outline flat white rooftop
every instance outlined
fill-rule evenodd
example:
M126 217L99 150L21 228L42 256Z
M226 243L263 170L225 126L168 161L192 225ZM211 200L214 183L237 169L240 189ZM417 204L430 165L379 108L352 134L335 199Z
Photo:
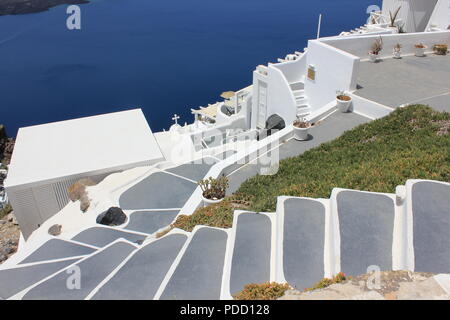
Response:
M36 183L81 174L118 169L124 166L149 162L155 162L165 159L156 141L141 109L134 109L125 111L52 123L21 128L19 129L6 183L7 187Z

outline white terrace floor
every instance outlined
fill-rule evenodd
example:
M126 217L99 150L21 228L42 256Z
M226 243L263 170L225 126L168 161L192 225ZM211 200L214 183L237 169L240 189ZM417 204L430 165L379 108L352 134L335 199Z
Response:
M358 89L355 93L364 98L395 108L405 104L418 103L427 104L439 111L445 111L450 112L450 55L444 56L430 54L425 57L406 56L401 59L382 59L379 63L365 62L361 62L358 77Z

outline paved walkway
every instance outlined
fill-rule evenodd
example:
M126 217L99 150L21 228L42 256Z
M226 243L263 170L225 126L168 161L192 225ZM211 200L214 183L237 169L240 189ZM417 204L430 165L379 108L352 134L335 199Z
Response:
M420 57L410 56L399 59L384 59L378 63L366 62L361 62L357 82L360 88L356 92L357 95L377 102L387 106L395 108L403 104L415 103L422 100L437 109L442 109L442 100L428 99L446 93L450 93L450 55L442 56L431 54L426 57ZM444 109L450 112L450 102L448 99Z
M310 129L310 139L306 141L299 141L292 139L280 146L279 151L279 159L281 160L302 154L306 151L316 147L323 143L336 139L346 131L351 129L359 125L371 121L369 119L354 113L343 113L336 111L326 119ZM242 183L261 172L261 166L253 162L242 167L228 176L230 185L227 191L229 195L237 191Z

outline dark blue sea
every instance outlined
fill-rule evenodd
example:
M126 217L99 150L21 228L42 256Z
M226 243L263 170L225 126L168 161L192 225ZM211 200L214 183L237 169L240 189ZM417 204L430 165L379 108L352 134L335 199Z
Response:
M111 0L96 0L81 6L81 30L68 30L66 26L66 4L42 13L0 17L0 123L5 124L9 135L15 136L19 127L111 112L137 107L142 107L153 131L169 128L174 112L182 116L180 122L192 122L191 108L218 101L221 92L243 88L252 83L252 72L257 64L265 64L305 47L308 39L316 37L319 13L323 13L322 36L332 35L363 25L368 17L366 10L370 4L380 5L382 0Z

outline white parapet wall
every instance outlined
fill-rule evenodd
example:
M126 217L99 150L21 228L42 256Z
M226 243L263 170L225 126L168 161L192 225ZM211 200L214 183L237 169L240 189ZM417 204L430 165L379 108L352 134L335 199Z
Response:
M276 114L283 118L287 125L293 122L296 117L296 103L288 81L287 80L283 72L277 67L270 64L265 70L264 74L256 70L253 74L252 117L252 128L265 128L265 122L270 116Z
M394 111L394 109L383 105L374 101L369 100L352 93L348 94L352 99L351 111L371 119L378 119L388 115L389 114Z
M317 110L335 100L337 90L352 91L356 89L356 82L357 70L360 58L349 53L334 47L320 40L311 40L308 44L307 68L314 68L315 72L315 79L313 80L307 77L305 81L305 90L312 112Z
M383 49L380 54L380 58L392 57L394 46L399 42L402 46L402 55L414 55L415 51L414 45L418 43L422 43L428 46L427 52L432 52L434 44L450 44L450 29L449 31L445 31L421 33L399 34L389 34L381 36L383 43ZM337 38L331 38L323 39L322 42L360 58L363 60L369 60L368 53L374 41L380 37L380 35L369 35L367 36Z
M291 61L287 61L282 63L273 64L272 66L280 70L284 75L288 83L294 83L298 82L303 81L305 77L306 69L307 53L305 52L295 60Z

